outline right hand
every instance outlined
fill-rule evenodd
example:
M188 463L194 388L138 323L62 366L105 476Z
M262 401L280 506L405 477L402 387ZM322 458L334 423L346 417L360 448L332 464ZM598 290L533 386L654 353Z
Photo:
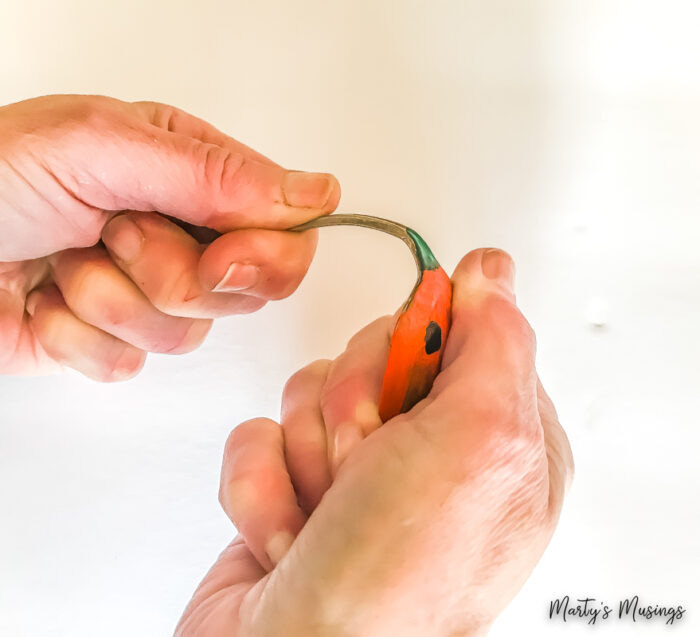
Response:
M500 250L475 250L464 257L454 272L452 320L441 370L428 397L409 411L381 424L377 407L393 317L381 317L354 336L338 359L317 361L291 377L284 390L281 425L263 417L235 427L226 446L219 499L241 534L220 557L195 594L176 632L179 637L302 637L470 636L484 633L527 578L547 546L558 520L565 492L574 468L568 440L535 370L535 337L514 301L512 260Z

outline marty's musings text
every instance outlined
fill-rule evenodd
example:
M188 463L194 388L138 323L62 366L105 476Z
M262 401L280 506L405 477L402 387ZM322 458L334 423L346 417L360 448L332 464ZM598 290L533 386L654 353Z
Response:
M593 597L571 598L567 595L550 601L549 606L549 619L555 619L560 618L563 622L584 620L590 625L611 619L620 620L629 620L636 622L663 621L667 626L683 619L687 609L680 605L668 606L657 604L643 604L640 600L638 595L611 604Z

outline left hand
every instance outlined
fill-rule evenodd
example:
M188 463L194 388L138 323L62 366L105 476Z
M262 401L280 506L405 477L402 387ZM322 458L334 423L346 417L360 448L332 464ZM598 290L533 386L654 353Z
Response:
M128 103L102 96L52 95L0 107L0 374L41 374L68 366L100 381L128 379L140 370L147 352L185 353L200 345L216 316L256 311L269 300L288 296L300 283L314 254L318 231L291 233L284 229L334 210L340 198L339 182L330 174L289 171L203 121L171 106L149 102ZM188 224L212 228L224 234L209 245L201 244L180 226Z

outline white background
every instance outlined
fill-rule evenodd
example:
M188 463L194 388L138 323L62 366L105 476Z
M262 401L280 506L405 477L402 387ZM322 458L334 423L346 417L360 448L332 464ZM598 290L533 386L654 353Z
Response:
M698 3L597 0L390 2L181 1L5 0L0 7L0 104L54 92L101 93L127 100L148 99L171 103L195 113L290 168L335 172L344 188L340 210L388 216L421 231L449 273L467 250L486 245L506 248L516 259L518 300L538 335L538 367L571 438L578 472L555 539L525 588L496 624L491 635L700 635L699 381L700 259L696 254L700 227L700 52ZM415 276L409 252L398 241L363 229L322 229L317 256L298 293L253 315L219 320L202 349L185 357L151 356L142 375L127 384L99 385L73 374L35 379L0 378L0 636L168 636L199 579L235 532L217 505L218 474L224 441L232 426L256 414L278 418L280 389L291 372L316 358L336 356L356 329L401 305ZM685 605L688 615L674 627L609 621L594 628L547 620L548 600L566 594L615 601L639 593L644 604Z

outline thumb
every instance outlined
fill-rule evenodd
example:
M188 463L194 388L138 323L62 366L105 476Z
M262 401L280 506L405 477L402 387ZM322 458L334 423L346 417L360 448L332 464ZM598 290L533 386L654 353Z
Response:
M283 229L334 210L340 199L340 187L336 178L329 174L289 171L277 165L252 158L245 150L227 147L154 127L141 143L131 144L126 148L125 157L132 167L138 167L137 184L134 188L133 175L125 184L115 183L113 187L120 209L161 212L196 225L205 226L224 232L243 227Z

